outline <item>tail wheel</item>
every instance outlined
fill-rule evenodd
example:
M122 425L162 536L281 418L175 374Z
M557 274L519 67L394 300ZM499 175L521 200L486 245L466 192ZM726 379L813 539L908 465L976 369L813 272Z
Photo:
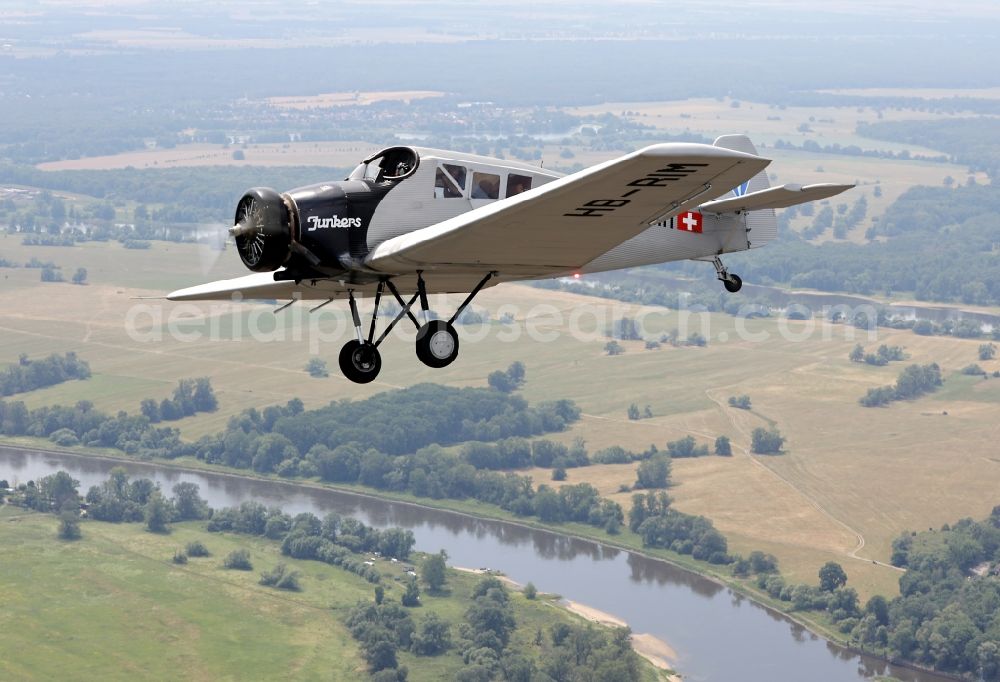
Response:
M416 352L418 359L426 365L433 368L442 368L450 364L457 358L459 347L459 342L457 333L453 326L444 320L434 320L425 324L418 330L416 344Z
M726 279L723 280L724 287L728 292L733 293L739 292L742 286L742 281L740 277L733 274L729 274Z
M381 368L381 359L380 354L376 347L372 344L351 340L341 350L339 356L339 365L344 376L353 382L363 384L373 381L377 376Z

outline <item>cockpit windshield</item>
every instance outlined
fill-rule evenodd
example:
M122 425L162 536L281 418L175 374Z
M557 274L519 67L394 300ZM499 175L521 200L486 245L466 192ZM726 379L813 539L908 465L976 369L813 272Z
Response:
M396 182L410 176L416 169L419 163L419 157L414 149L407 147L393 147L382 151L359 164L346 179L365 181L375 183Z

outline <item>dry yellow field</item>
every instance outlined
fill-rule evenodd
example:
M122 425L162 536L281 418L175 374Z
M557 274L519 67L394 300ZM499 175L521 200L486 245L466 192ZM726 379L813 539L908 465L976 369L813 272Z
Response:
M267 99L267 103L278 108L301 110L366 105L392 101L408 103L414 100L441 97L446 94L439 91L427 91L416 90L412 91L341 92L327 93L305 96L295 96L273 97Z
M1000 99L1000 87L980 88L907 88L864 88L819 90L818 92L831 94L864 97L897 97L931 99L965 98L988 99Z
M38 166L41 170L55 171L62 170L102 170L132 168L141 169L216 166L297 166L354 167L361 159L382 148L371 143L346 141L342 142L299 142L238 145L223 145L202 143L181 145L167 149L154 149L130 152L106 156L92 157L43 163ZM233 153L242 150L245 159L233 159Z
M609 112L646 125L676 133L686 131L708 135L739 133L750 135L756 142L770 145L779 139L797 144L812 140L822 146L836 143L843 145L855 144L864 149L876 149L888 151L908 151L914 155L939 156L942 152L926 147L875 140L858 136L855 131L859 123L906 120L932 120L963 117L909 109L877 109L865 107L789 107L742 100L702 98L685 100L654 102L619 102L566 109L570 113L581 115L600 115Z

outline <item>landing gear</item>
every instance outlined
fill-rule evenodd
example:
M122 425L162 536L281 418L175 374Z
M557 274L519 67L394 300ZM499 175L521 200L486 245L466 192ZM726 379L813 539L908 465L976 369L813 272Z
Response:
M426 365L433 368L442 368L450 364L457 358L459 347L459 342L456 330L450 323L440 320L433 320L421 326L417 333L416 346L416 356Z
M737 275L729 273L719 257L714 257L712 261L717 273L717 277L723 284L726 290L731 293L737 293L742 287L742 279Z
M339 358L340 367L345 377L356 383L368 383L376 378L381 368L381 359L377 348L400 320L407 315L417 329L416 352L418 359L431 368L441 368L449 365L457 358L459 347L458 336L453 324L480 291L497 273L492 271L484 277L447 321L431 319L425 284L422 272L418 271L417 292L405 302L390 279L379 281L374 300L374 311L367 338L362 334L360 317L353 291L349 291L349 301L356 338L350 341L342 348ZM378 338L374 338L380 300L385 288L389 289L401 307L400 311ZM419 300L424 324L418 322L410 308Z
M351 340L341 349L339 357L339 366L344 376L355 383L364 384L373 381L377 376L381 368L381 359L379 351L373 344Z
M349 302L357 338L346 343L342 348L339 355L339 365L342 372L347 378L356 383L362 384L371 382L376 378L381 368L381 358L376 344L372 343L371 339L366 340L362 335L360 317L353 291L349 291ZM380 297L382 290L380 285L376 298ZM374 331L374 316L371 330Z

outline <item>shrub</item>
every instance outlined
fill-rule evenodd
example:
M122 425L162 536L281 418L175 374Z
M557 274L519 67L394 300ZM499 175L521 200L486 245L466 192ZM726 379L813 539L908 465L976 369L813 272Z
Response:
M231 552L226 556L223 562L223 567L232 570L239 570L250 571L253 567L250 558L249 552L245 549L239 549Z
M182 550L178 549L175 552L172 559L173 563L181 565L188 563L188 557L186 553Z
M261 573L259 584L266 586L292 591L298 591L301 589L298 578L298 571L290 570L285 563L279 563L270 571Z
M728 404L732 407L748 410L751 409L751 400L749 396L744 394L739 396L731 396L728 400Z
M187 543L185 550L188 557L206 557L210 556L210 552L202 542L198 541L194 541Z

